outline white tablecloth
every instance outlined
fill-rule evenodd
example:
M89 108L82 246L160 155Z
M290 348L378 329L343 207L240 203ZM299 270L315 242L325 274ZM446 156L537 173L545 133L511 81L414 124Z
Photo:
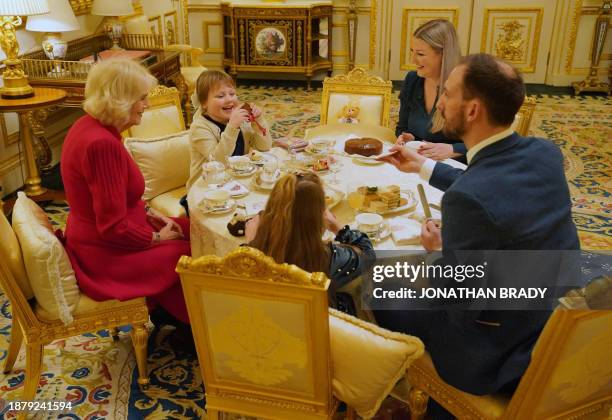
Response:
M342 163L342 167L337 176L340 181L340 188L346 194L349 190L361 185L383 185L394 184L399 185L402 190L408 190L412 191L418 202L415 213L396 213L385 215L385 220L396 216L411 217L422 220L423 212L416 188L418 183L423 183L429 203L439 204L443 193L423 182L417 174L408 174L400 172L390 164L383 164L374 166L355 163L350 157L338 156ZM244 242L244 237L235 237L230 234L227 228L227 224L232 218L234 212L222 215L216 215L206 214L199 205L203 198L203 193L209 188L201 178L191 189L188 196L191 226L191 243L192 253L194 257L211 254L223 256L231 251ZM236 178L252 191L246 196L235 200L240 204L266 203L269 192L258 190L251 186L252 178ZM341 224L350 224L354 222L356 212L350 208L345 199L331 209ZM387 238L375 243L375 250L418 250L423 248L419 245L396 245L390 234ZM271 151L279 158L279 163L288 158L287 151L275 148ZM450 159L447 163L460 168L465 168L462 164ZM330 173L321 173L323 180L328 180L334 175ZM336 145L336 150L341 152L343 148L343 141ZM440 213L432 208L432 217L440 217Z

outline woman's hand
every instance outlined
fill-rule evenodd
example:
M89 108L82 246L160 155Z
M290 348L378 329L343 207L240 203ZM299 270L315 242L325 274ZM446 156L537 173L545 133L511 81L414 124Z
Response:
M165 226L170 225L175 232L178 233L180 238L184 238L184 235L180 226L180 225L170 218L162 214L155 209L149 208L147 212L147 220L157 231L161 231Z
M251 113L253 117L253 118L257 119L258 118L262 115L262 111L260 108L253 104L251 104Z
M323 216L325 227L335 235L337 235L340 230L342 229L342 225L338 222L335 216L330 210L326 208L324 212Z
M410 133L404 132L398 136L396 140L396 144L402 146L406 143L410 141L414 141L415 139L414 135Z
M182 232L177 231L175 226L173 226L177 224L171 220L170 223L168 223L159 230L157 237L159 242L169 240L184 239ZM179 229L180 231L180 226Z
M460 154L454 152L451 144L439 143L435 143L425 142L418 148L418 153L428 158L438 161L450 158L459 156Z
M228 124L234 128L239 129L242 123L249 120L249 112L243 108L237 107L232 110Z
M260 216L258 213L258 215L251 219L246 222L245 231L245 239L247 243L250 243L255 237L256 236L260 221Z

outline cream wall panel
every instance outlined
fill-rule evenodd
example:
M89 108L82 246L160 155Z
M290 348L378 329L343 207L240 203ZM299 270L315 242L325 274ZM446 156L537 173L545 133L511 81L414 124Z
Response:
M504 0L475 0L473 12L472 35L469 53L486 52L504 58L515 66L523 71L525 81L529 83L544 83L546 76L548 55L556 9L556 2L549 0L531 0L514 1L510 3Z
M547 84L559 86L567 86L574 82L583 80L587 74L590 63L590 57L594 32L594 25L599 8L603 2L595 0L559 0L559 4L551 51L551 57L546 80ZM611 64L610 57L612 53L612 34L609 26L607 39L605 43L599 70L600 79L604 81L608 78L609 70Z
M389 45L390 51L390 60L385 72L387 78L394 80L403 80L407 72L415 68L411 62L410 43L411 35L418 26L430 20L440 18L450 20L457 29L462 52L466 52L469 44L470 36L470 27L472 0L442 0L434 2L423 0L401 0L394 1L390 24L391 28Z

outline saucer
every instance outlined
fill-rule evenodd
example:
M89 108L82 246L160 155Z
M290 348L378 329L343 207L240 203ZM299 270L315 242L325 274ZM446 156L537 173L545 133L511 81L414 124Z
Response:
M308 144L304 149L305 152L309 154L316 155L326 155L331 153L333 149L332 147L318 151L314 150L311 145L312 144Z
M352 158L353 162L358 164L372 166L381 165L385 163L385 162L381 160L377 160L369 158L359 157L358 158L357 156Z
M229 170L232 176L240 178L249 177L254 174L257 170L258 169L256 165L252 163L249 170L235 170L231 168Z
M369 238L374 242L378 242L383 240L390 236L391 232L388 221L385 219L382 223L382 228L379 235L378 239ZM357 230L358 226L356 222L353 222L348 226L352 229ZM366 233L367 236L367 232L362 232Z
M277 173L276 179L272 182L263 182L261 179L261 171L258 171L253 178L252 177L251 184L256 188L266 191L271 191L273 188L276 182L280 177L280 170L277 170L276 175Z
M211 207L206 204L204 200L200 203L200 207L206 214L219 215L228 213L234 211L236 207L236 201L230 198L224 206L219 206Z
M326 188L325 189L325 203L327 208L331 209L341 202L344 197L344 193L333 188L328 187Z

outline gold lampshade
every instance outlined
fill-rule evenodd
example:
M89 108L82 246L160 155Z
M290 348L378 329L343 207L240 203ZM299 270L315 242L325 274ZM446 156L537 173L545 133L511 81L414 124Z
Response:
M11 1L0 1L0 46L6 55L5 63L6 67L3 76L4 85L0 90L1 97L9 99L32 96L34 92L32 88L28 83L27 76L23 70L20 59L18 59L19 51L19 47L15 31L15 27L21 25L22 21L21 16L26 16L42 14L50 12L47 0L11 0Z

